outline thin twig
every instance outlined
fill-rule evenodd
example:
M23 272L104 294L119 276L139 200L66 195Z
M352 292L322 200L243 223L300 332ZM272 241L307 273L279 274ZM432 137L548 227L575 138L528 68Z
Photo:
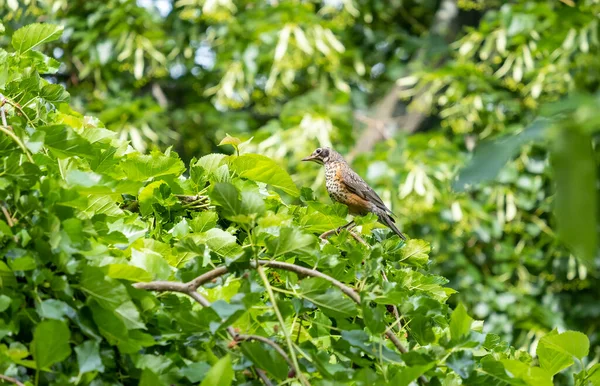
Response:
M256 367L255 366L255 370L257 374L261 379L266 386L273 386L273 384L270 380L266 375L264 371Z
M368 246L368 244L357 234L353 231L348 229L349 234L357 241L363 245ZM323 240L325 240L326 239L333 234L337 234L338 232L338 228L331 230L323 233L318 237Z
M250 266L256 269L257 265L262 266L285 270L306 276L317 277L326 280L337 287L352 300L359 305L361 305L361 300L359 295L355 290L336 279L319 271L292 264L279 261L265 260L259 260L256 262L251 260ZM135 283L134 287L141 289L160 291L170 291L181 292L190 295L201 304L201 300L195 298L193 294L197 294L198 297L203 298L199 293L190 290L190 283L194 283L200 285L226 273L227 271L226 267L219 267L214 270L210 271L187 283L182 283L163 281L144 283ZM387 328L385 334L400 352L404 353L408 352L395 334ZM420 383L428 383L424 376L419 377Z
M8 226L12 228L15 224L14 219L11 215L7 209L4 205L0 205L0 207L7 221Z
M9 104L10 105L22 115L32 127L34 126L32 122L24 111L20 104L5 95L3 95L3 103Z
M6 102L4 101L6 101L3 95L1 93L0 95L0 114L2 125L5 127L9 127L7 121L6 117L5 108L4 106Z
M210 307L211 303L202 295L195 290L202 284L226 273L227 269L224 267L219 267L187 283L181 283L165 281L158 281L147 283L138 283L134 284L135 288L161 292L178 292L188 295L198 303L204 307ZM274 348L290 365L291 361L283 349L276 343L264 337L256 335L237 334L231 326L226 329L228 333L235 341L241 341L256 340L267 344ZM256 367L257 373L264 383L268 386L272 384L264 372Z
M279 321L281 329L286 339L288 345L290 356L291 361L293 364L293 368L297 376L304 386L310 386L310 384L301 371L295 354L292 340L289 332L286 327L285 322L281 313L279 310L274 294L269 281L264 272L261 266L257 266L256 268L266 288L269 297L271 302L272 307Z
M34 164L34 161L27 148L26 147L16 134L12 131L8 129L8 126L0 126L0 131L1 131L13 139L14 142L20 147L27 157L30 162Z
M20 386L25 386L24 383L23 383L16 379L5 375L0 374L0 379L14 384Z
M191 281L187 283L188 288L195 291L196 290L205 283L211 281L216 278L223 275L223 274L227 273L227 267L219 267L199 276Z

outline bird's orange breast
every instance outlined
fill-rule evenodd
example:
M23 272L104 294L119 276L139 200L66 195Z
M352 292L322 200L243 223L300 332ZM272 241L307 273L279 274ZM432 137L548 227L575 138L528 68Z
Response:
M350 214L357 215L365 215L371 211L371 203L367 200L366 200L354 193L349 193L346 198L346 202L343 203L348 206Z

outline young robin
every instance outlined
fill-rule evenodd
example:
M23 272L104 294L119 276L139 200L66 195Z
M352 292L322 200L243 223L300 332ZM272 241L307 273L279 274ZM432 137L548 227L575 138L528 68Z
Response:
M326 188L331 199L344 204L348 206L350 214L357 215L367 215L369 212L374 213L378 216L380 222L387 226L402 239L406 241L406 238L397 228L394 223L393 214L385 205L382 200L372 188L355 172L350 167L340 154L328 147L318 148L308 157L301 160L304 161L312 161L324 165L325 169ZM355 221L351 221L346 227L353 225Z

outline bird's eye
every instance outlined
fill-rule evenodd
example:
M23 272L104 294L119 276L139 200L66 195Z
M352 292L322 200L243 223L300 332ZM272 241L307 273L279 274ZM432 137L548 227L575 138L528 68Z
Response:
M316 155L317 154L321 153L321 149L319 148L315 150Z

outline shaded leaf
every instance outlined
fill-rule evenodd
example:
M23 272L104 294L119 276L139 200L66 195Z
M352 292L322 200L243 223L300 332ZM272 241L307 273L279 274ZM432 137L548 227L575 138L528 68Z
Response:
M31 351L36 364L37 369L47 369L52 365L65 359L71 354L71 348L69 344L69 340L71 335L70 330L64 322L56 320L46 320L38 324L34 333L34 338L31 345Z

